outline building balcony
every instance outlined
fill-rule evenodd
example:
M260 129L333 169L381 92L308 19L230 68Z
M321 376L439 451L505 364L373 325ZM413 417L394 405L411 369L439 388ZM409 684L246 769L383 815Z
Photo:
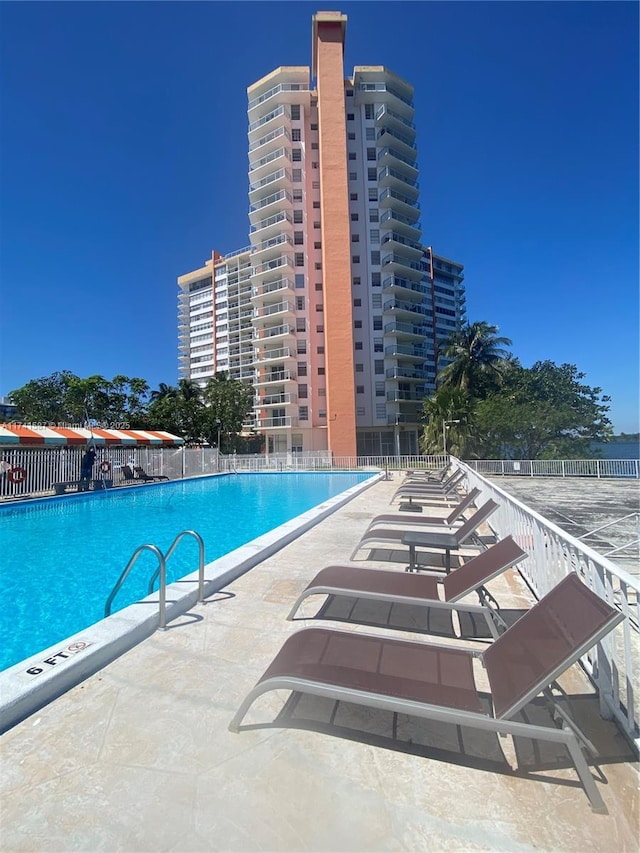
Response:
M249 163L249 176L251 184L267 175L275 169L290 167L291 159L290 148L281 147L256 160Z
M278 271L286 276L288 270L293 271L293 259L287 255L281 255L278 257L272 258L259 264L252 269L253 286L257 286L260 282L256 279L261 279L263 276L271 274L275 271Z
M265 346L269 346L273 344L273 339L290 338L295 338L296 334L295 327L288 324L282 324L274 326L264 326L258 329L253 342L256 349Z
M381 188L387 188L399 193L406 199L410 200L412 204L416 204L419 194L419 183L411 177L405 174L399 169L392 168L388 166L378 171L378 183Z
M293 246L293 240L288 234L280 233L262 241L255 246L251 256L254 270L269 259L280 254L283 246Z
M417 412L415 414L405 413L400 413L388 414L387 419L387 425L407 425L420 426L422 425Z
M309 92L309 85L298 83L281 83L271 88L267 91L249 101L247 111L250 113L254 112L259 108L263 108L270 106L266 103L269 101L288 104L301 102L301 92Z
M423 323L432 316L430 308L421 302L414 302L397 299L393 299L383 303L383 314L390 314L396 316L400 321L415 320L417 319Z
M393 336L399 339L414 340L424 340L426 333L426 326L400 322L395 322L389 323L384 326L384 336Z
M251 183L249 189L249 201L252 206L262 198L269 195L274 191L280 189L291 189L292 173L287 169L282 168L274 170L261 179Z
M422 245L398 232L385 232L382 237L382 243L386 251L399 252L403 255L406 255L416 261L421 261L424 253Z
M250 159L261 159L271 152L282 146L290 145L291 141L291 135L289 129L285 127L279 127L267 132L254 142L250 144L248 150L250 155L256 155Z
M293 206L293 200L291 194L287 191L282 189L261 199L250 205L249 217L252 225L283 210L291 210Z
M357 86L358 100L361 103L383 103L387 105L392 105L400 114L412 119L414 111L414 104L408 90L406 91L401 90L399 86L383 81L378 82L362 82Z
M289 109L282 105L276 107L255 121L250 123L248 129L248 135L250 144L259 140L268 133L273 131L278 127L285 127L290 130L291 117Z
M296 382L296 375L292 370L285 368L281 369L261 369L252 373L253 381L255 387L261 387L272 386L278 384Z
M414 390L408 391L396 389L387 392L386 398L388 402L420 404L424 401L424 386L415 386Z
M286 316L295 317L295 303L287 300L255 307L252 313L252 322L254 326L263 325L267 325L272 322L274 318L284 319Z
M382 209L392 209L411 222L415 223L419 220L420 214L420 205L414 197L390 188L384 188L379 195L379 207Z
M258 409L273 406L279 406L297 404L298 399L297 395L289 392L280 392L276 393L258 395L254 408Z
M376 125L380 128L384 126L395 130L404 138L411 141L412 144L415 141L416 129L412 116L397 111L387 104L382 104L376 111L375 117Z
M266 417L262 418L258 416L257 421L257 429L260 430L287 429L298 426L298 418L294 416L282 416Z
M283 362L289 360L295 360L297 357L297 353L288 347L282 347L277 349L268 349L256 351L254 353L254 364L259 364L271 362Z
M385 373L386 380L396 380L404 382L425 382L430 378L428 373L425 369L416 367L393 367L387 369Z
M384 126L379 129L376 135L376 145L381 148L389 146L396 149L411 161L414 162L417 156L417 147L415 143L415 133L406 127L406 133L393 126Z
M379 167L387 167L404 175L408 179L417 182L418 174L418 170L415 159L415 156L409 157L401 153L396 148L386 147L379 151L377 158L377 163Z
M293 219L291 213L285 210L282 210L270 216L260 220L250 227L251 239L256 241L257 245L264 240L277 233L293 233Z
M396 210L392 209L385 209L379 219L379 223L381 227L385 226L415 242L420 243L422 234L421 229L421 225L419 221L402 215Z
M400 277L421 282L424 276L420 261L405 256L397 253L392 253L385 255L382 259L382 268L383 272L395 276L399 275Z
M411 280L398 275L385 277L382 282L382 289L384 293L398 296L405 299L413 299L423 301L427 291L426 285L420 280Z
M272 294L289 295L289 293L293 296L295 292L295 283L290 279L284 278L280 278L274 281L265 281L258 285L254 285L252 288L251 300L254 302L264 299L264 297Z
M393 344L385 348L385 355L390 358L395 358L413 360L424 362L428 355L427 350L423 347L404 344Z

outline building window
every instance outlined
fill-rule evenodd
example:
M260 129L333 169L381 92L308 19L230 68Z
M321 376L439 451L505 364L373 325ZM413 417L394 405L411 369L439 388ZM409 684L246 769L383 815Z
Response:
M295 274L295 288L298 289L304 289L305 283L305 279L304 274Z
M295 266L304 266L304 253L295 253Z
M378 397L384 397L385 395L385 387L384 382L376 382L375 385L375 396Z
M323 286L321 282L316 282L315 285L315 290L321 292L323 288Z
M326 396L326 388L319 388L318 391L318 396Z
M355 141L356 137L356 136L355 132L349 132L348 135L348 140L353 141Z
M299 311L303 311L305 306L305 298L302 296L296 296L296 310Z
M320 207L320 201L313 201L312 205L314 209L319 209Z
M354 243L360 242L359 241L359 234L355 234L355 233L351 235L351 242Z
M315 309L316 312L323 312L323 304L316 304Z
M319 355L323 355L325 351L325 350L324 346L318 346L316 350L317 354Z
M354 255L351 260L353 264L360 263L360 256L358 255Z
M349 152L348 155L348 160L354 161L358 158L357 157L355 152Z
M376 331L382 330L383 327L382 322L382 318L380 317L374 317L373 320L373 330Z
M299 420L303 421L307 421L308 419L308 405L304 405L299 407Z
M361 283L361 277L357 276L352 278L352 285L355 286L359 286Z
M355 342L355 350L362 350L363 348L363 342Z
M369 161L375 161L376 159L376 151L375 147L369 147L366 149L367 159Z
M373 120L374 118L374 105L372 104L366 104L365 107L365 119L368 120Z
M315 189L320 189L320 182L318 181L313 181L312 184L312 188Z
M350 200L353 201L358 201L358 194L356 193L350 193Z
M314 242L314 249L318 250L322 248L322 243L320 242Z
M291 108L291 119L294 120L300 120L300 105L294 104L292 104L290 110Z
M354 323L354 328L357 329L361 329L362 327L362 321L360 320L355 320Z
M294 210L293 213L293 220L294 224L302 224L303 220L303 211L301 210Z
M299 148L296 148L292 149L292 161L294 162L298 162L302 161L302 150Z
M319 325L317 326L316 327L316 332L319 333L324 333L324 327L323 325Z
M380 287L381 285L381 274L377 272L376 273L372 273L371 278L371 283L372 287Z
M348 175L348 179L351 181L356 181L357 179L357 172L349 172Z
M384 374L384 359L377 360L377 358L374 362L374 374L379 375Z
M321 228L321 222L319 221L314 221L313 226L313 228L317 230Z
M372 168L368 168L367 173L367 180L370 182L375 182L377 179L377 175L376 168L374 167Z
M320 262L316 262L314 265L316 271L321 271L322 269L322 263Z
M357 417L364 417L366 412L366 411L365 407L356 407L356 413Z
M298 332L302 332L306 331L306 322L305 318L296 318L296 331Z
M306 354L307 352L307 345L306 341L303 340L299 341L301 340L297 341L297 354Z
M377 293L372 295L371 304L373 309L382 307L382 298L381 294Z
M302 181L302 170L300 169L293 169L292 172L292 181L298 183Z
M355 366L355 372L358 373L363 373L364 371L364 364L362 363L356 363Z
M302 377L306 377L307 375L307 363L305 362L298 362L297 365L298 376Z
M355 117L354 113L347 113L347 120L349 121L353 121Z
M293 189L292 192L292 198L294 202L302 202L303 198L303 194L302 189Z
M364 394L365 390L364 386L363 385L360 385L356 386L356 393L359 394Z
M317 370L318 375L325 375L325 368L323 367L319 367Z
M301 231L295 231L294 234L294 244L297 245L303 245L304 243L304 233Z
M318 124L316 123L311 123L310 125L310 129L313 131L317 131L318 129Z
M298 394L299 398L303 399L307 399L308 395L308 388L307 384L299 384L298 387Z
M361 307L362 303L362 300L359 298L357 298L353 300L353 306L356 307Z
M318 150L319 146L318 142L312 142L311 145L311 149L314 150Z
M370 243L373 244L378 244L380 241L380 233L378 229L372 229L370 232Z
M348 89L350 90L346 90L346 97L353 97L354 92L352 91L354 90Z
M383 338L374 338L374 352L377 352L382 353L384 350Z
M367 127L365 130L365 137L366 141L375 141L375 128L371 127Z
M314 162L311 163L312 169L318 169L319 167L319 162L314 161Z
M358 221L359 219L359 214L357 213L351 213L351 216L350 214L351 221Z
M371 254L371 264L374 265L380 265L380 252L378 251L372 251Z
M369 212L369 222L371 223L375 223L379 222L379 210L376 208L372 208Z
M298 129L292 129L292 133L291 135L292 141L297 142L301 141L301 131L298 127Z
M368 191L368 200L370 201L377 202L378 199L377 194L377 188L369 188Z
M326 417L326 410L319 410L318 415L320 419L325 419Z

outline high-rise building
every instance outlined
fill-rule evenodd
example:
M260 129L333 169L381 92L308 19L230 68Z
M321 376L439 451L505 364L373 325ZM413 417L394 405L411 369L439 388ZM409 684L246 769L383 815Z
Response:
M320 12L313 17L313 67L282 66L248 87L249 247L222 257L216 251L204 266L179 278L180 374L203 383L220 370L255 385L255 428L266 436L269 452L330 450L335 456L417 454L422 400L434 390L437 369L442 369L441 344L464 320L463 266L436 254L422 242L413 87L383 66L356 66L352 77L345 79L343 63L346 16L336 12Z

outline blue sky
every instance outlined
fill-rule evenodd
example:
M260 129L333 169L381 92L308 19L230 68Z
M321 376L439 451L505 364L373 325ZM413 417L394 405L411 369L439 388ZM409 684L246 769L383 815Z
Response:
M541 359L574 363L587 374L584 381L612 395L611 416L616 430L638 431L638 5L630 2L414 2L6 3L0 4L0 243L1 303L0 394L58 370L68 369L81 376L123 374L145 378L152 387L177 381L177 276L201 265L213 247L227 253L248 244L246 86L278 66L311 64L311 14L323 8L348 13L345 65L383 64L415 85L424 242L465 265L468 318L496 323L525 367Z

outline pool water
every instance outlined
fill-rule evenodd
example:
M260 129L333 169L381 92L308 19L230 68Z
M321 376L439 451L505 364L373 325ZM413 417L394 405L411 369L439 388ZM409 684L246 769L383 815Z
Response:
M178 533L189 528L201 534L205 544L205 563L220 557L372 476L364 472L245 474L171 482L70 497L54 498L0 507L0 581L4 597L0 618L0 669L4 669L103 619L105 602L134 551L142 544L155 544L165 554ZM112 613L146 596L149 580L158 566L157 557L145 551L139 558L112 605ZM167 579L170 583L198 569L198 547L193 537L185 537L167 563Z

